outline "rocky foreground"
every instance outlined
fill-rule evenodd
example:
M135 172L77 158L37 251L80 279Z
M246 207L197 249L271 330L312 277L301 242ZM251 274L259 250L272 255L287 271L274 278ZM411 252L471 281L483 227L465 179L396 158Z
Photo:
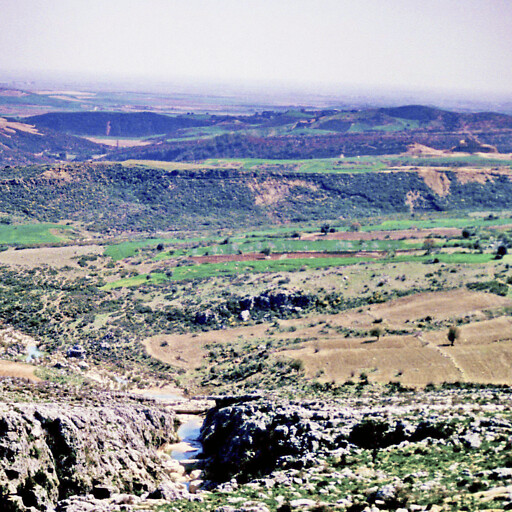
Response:
M209 497L211 509L227 512L241 511L336 510L360 511L397 510L401 511L512 509L512 394L509 389L463 387L433 390L428 392L369 393L360 387L341 399L301 400L267 400L254 397L218 399L216 408L209 411L201 433L204 453L204 476L210 479L204 486L215 490Z
M26 389L0 403L0 511L104 512L145 510L175 511L264 512L293 510L371 512L394 510L417 512L425 510L512 510L512 390L508 388L453 386L419 392L401 389L375 389L370 386L353 386L342 396L308 400L294 400L267 396L217 397L215 406L208 410L200 435L204 453L196 463L180 464L157 448L176 441L176 412L195 408L189 403L165 405L123 394L76 394L63 400L62 389L40 391L36 400L22 400Z
M166 493L173 498L182 497L180 491L187 495L185 484L176 484L184 470L181 465L157 449L166 444L178 441L176 415L172 409L149 400L105 392L78 393L61 389L37 388L29 389L26 383L19 394L23 394L25 399L8 395L14 401L0 402L0 510L8 512L45 511L122 510L147 498L161 499Z

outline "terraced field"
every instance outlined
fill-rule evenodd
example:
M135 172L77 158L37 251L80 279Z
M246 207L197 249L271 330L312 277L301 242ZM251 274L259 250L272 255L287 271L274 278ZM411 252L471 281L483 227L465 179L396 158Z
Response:
M280 321L277 330L271 322L235 328L179 335L161 335L146 339L143 344L150 355L170 364L190 370L199 369L204 362L209 349L236 340L266 343L271 339L280 346L274 355L303 361L307 378L328 382L342 383L365 374L369 380L382 383L399 382L404 385L418 387L445 382L474 382L512 385L512 321L508 315L512 308L512 299L486 293L457 289L449 292L423 293L332 315L309 315L305 318ZM450 346L447 337L448 325L466 322L461 325L461 335L455 346ZM376 338L372 331L377 326L382 326L382 334ZM501 315L486 321L489 315Z

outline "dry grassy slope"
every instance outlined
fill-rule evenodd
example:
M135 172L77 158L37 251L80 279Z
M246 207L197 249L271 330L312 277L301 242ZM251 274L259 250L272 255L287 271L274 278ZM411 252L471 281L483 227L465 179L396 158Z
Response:
M512 319L503 316L488 320L485 312L498 312L501 308L512 306L510 299L490 294L462 289L445 292L424 293L333 315L319 315L281 322L282 329L275 332L268 323L216 331L179 335L162 335L145 340L144 344L149 354L165 362L188 369L199 368L205 355L205 345L247 339L291 339L299 337L307 341L281 352L283 356L303 360L307 377L330 381L343 382L350 378L356 378L364 371L372 381L387 382L395 380L410 386L424 386L430 382L461 381L504 384L512 384ZM376 325L381 325L388 330L403 331L402 335L384 335L379 340L369 335L361 337L344 337L336 328L349 328L365 333ZM463 318L467 323L461 327L461 337L452 348L448 345L446 324ZM417 322L430 315L433 330L423 331ZM435 330L435 322L444 322ZM375 319L383 321L375 325Z

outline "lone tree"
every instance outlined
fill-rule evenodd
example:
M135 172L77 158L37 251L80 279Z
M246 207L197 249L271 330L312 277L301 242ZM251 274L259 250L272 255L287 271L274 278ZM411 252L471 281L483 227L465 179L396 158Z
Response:
M353 232L357 232L361 230L361 223L358 221L353 221L350 225L349 229Z
M459 327L455 326L451 325L453 326L450 326L448 332L447 337L452 347L454 345L455 341L459 339L461 334L460 329Z
M380 326L375 326L377 327L373 327L370 331L370 335L375 337L377 342L384 333L384 329Z
M432 253L436 245L434 240L432 238L428 238L424 240L423 247L428 255Z

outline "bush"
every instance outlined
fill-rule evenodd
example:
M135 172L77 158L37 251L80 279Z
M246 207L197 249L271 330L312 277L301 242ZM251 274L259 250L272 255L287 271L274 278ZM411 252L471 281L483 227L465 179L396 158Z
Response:
M507 284L499 282L495 280L491 280L493 281L475 282L469 283L466 285L468 289L479 291L485 291L496 294L502 296L506 296L508 293L508 288Z

